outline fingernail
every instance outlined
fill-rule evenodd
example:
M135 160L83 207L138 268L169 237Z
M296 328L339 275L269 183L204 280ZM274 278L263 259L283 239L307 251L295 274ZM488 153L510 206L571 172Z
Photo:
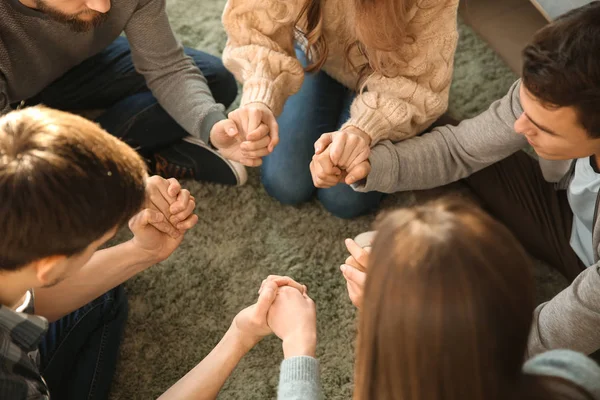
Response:
M232 134L236 133L236 132L235 128L229 128L228 131L231 135Z
M354 176L350 175L349 177L348 175L349 181L350 183L354 183L356 179L355 178Z
M179 224L176 225L177 229L181 230L185 230L185 227L183 223Z
M346 238L345 241L345 243L350 243L352 239L348 238Z
M345 272L347 268L346 265L341 265L340 268L341 271L344 272Z

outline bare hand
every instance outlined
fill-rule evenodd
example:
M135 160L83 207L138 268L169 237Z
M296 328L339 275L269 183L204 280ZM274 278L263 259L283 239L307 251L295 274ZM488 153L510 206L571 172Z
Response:
M246 137L240 127L232 119L225 119L216 123L211 130L210 136L210 140L213 146L217 148L222 155L226 158L240 163L249 167L256 167L262 165L262 157L270 153L267 148L271 140L268 135L269 129L266 124L261 124Z
M331 160L329 147L325 151L318 155L314 155L310 164L310 169L314 185L318 188L327 188L335 186L345 180L345 174L342 170L335 166Z
M345 243L350 255L345 262L340 268L347 282L347 289L352 303L359 309L362 305L364 286L366 281L370 247L362 249L353 239L347 239Z
M315 356L317 336L316 321L316 308L314 303L306 292L302 292L292 286L286 285L279 287L276 299L270 309L268 315L268 324L276 335L282 340L283 344L284 358L288 358L296 356ZM267 283L268 285L275 283L271 281Z
M251 134L263 124L267 127L267 134L270 138L269 142L267 146L268 153L271 153L279 142L279 131L278 124L274 115L269 107L262 103L250 103L228 114L228 118L236 123L239 128L243 137L247 140L254 141Z
M246 347L249 349L255 345L264 337L272 333L267 321L269 311L276 298L278 287L274 282L268 282L260 292L257 302L241 311L235 317L232 325L236 328Z
M160 212L164 217L164 221L154 224L155 228L175 239L180 237L185 231L190 229L197 222L197 218L190 218L193 214L195 207L195 199L187 189L183 189L178 181L174 178L166 179L159 176L153 176L148 178L146 185L146 199L144 207Z

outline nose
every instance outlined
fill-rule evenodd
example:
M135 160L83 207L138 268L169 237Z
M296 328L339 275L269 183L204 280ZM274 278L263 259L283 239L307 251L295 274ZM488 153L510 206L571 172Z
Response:
M522 113L520 117L515 121L514 126L514 130L518 133L527 136L531 136L535 134L535 129L532 129L533 127L525 113Z
M100 13L106 13L110 10L111 6L111 1L109 0L87 0L86 5L89 9L96 11Z

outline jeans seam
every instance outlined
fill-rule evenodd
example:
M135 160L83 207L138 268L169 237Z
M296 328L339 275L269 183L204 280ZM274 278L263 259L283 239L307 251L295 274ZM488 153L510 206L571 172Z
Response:
M90 390L88 394L88 399L93 399L94 394L97 383L97 373L99 369L99 365L102 363L103 359L105 346L106 342L107 332L107 324L103 324L102 332L99 350L97 359L96 364L94 369L92 381L90 385Z
M61 341L59 345L52 353L48 358L48 362L46 363L45 370L49 369L51 364L54 359L54 357L61 349L73 331L87 315L98 307L102 306L108 302L113 302L115 299L108 299L106 302L100 303L92 307L83 315L79 318L77 320L69 330L68 332Z

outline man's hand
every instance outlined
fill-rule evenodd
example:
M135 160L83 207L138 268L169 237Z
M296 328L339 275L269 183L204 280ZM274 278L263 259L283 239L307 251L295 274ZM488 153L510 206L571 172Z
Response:
M296 356L315 356L317 336L316 321L316 308L313 301L306 292L306 286L300 284L287 277L269 276L261 289L261 295L266 288L275 283L279 286L277 296L268 313L268 323L273 332L282 340L285 359Z
M146 199L144 207L160 212L165 217L163 221L154 225L159 230L175 239L179 238L183 231L189 230L198 221L190 218L195 208L195 199L188 190L182 188L180 184L175 178L165 179L159 176L153 176L148 178L146 185Z
M250 134L260 127L263 123L267 128L267 134L270 138L266 147L268 152L267 154L272 153L279 141L279 131L278 124L274 115L269 107L262 103L256 102L254 103L250 103L229 113L228 118L236 123L243 137L251 141L256 140L250 138Z
M239 162L244 165L250 167L256 167L262 165L262 158L270 153L269 147L272 141L269 135L269 126L261 122L257 128L246 134L238 124L232 119L226 119L216 123L211 130L210 139L212 145L216 147L223 156L231 160Z
M347 288L351 301L356 307L360 309L362 305L365 282L366 282L369 255L370 247L362 248L352 239L346 239L345 243L347 248L351 255L346 259L345 263L340 268L347 283Z
M177 248L183 239L185 232L193 227L198 221L198 217L193 212L195 205L195 201L188 191L181 188L177 182L169 180L165 190L164 182L155 179L160 196L156 192L152 192L148 206L129 220L129 227L134 235L131 243L148 256L147 261L154 263L162 261L169 257L173 251ZM163 193L159 187L163 189L167 196L162 198ZM170 196L177 192L176 198Z

